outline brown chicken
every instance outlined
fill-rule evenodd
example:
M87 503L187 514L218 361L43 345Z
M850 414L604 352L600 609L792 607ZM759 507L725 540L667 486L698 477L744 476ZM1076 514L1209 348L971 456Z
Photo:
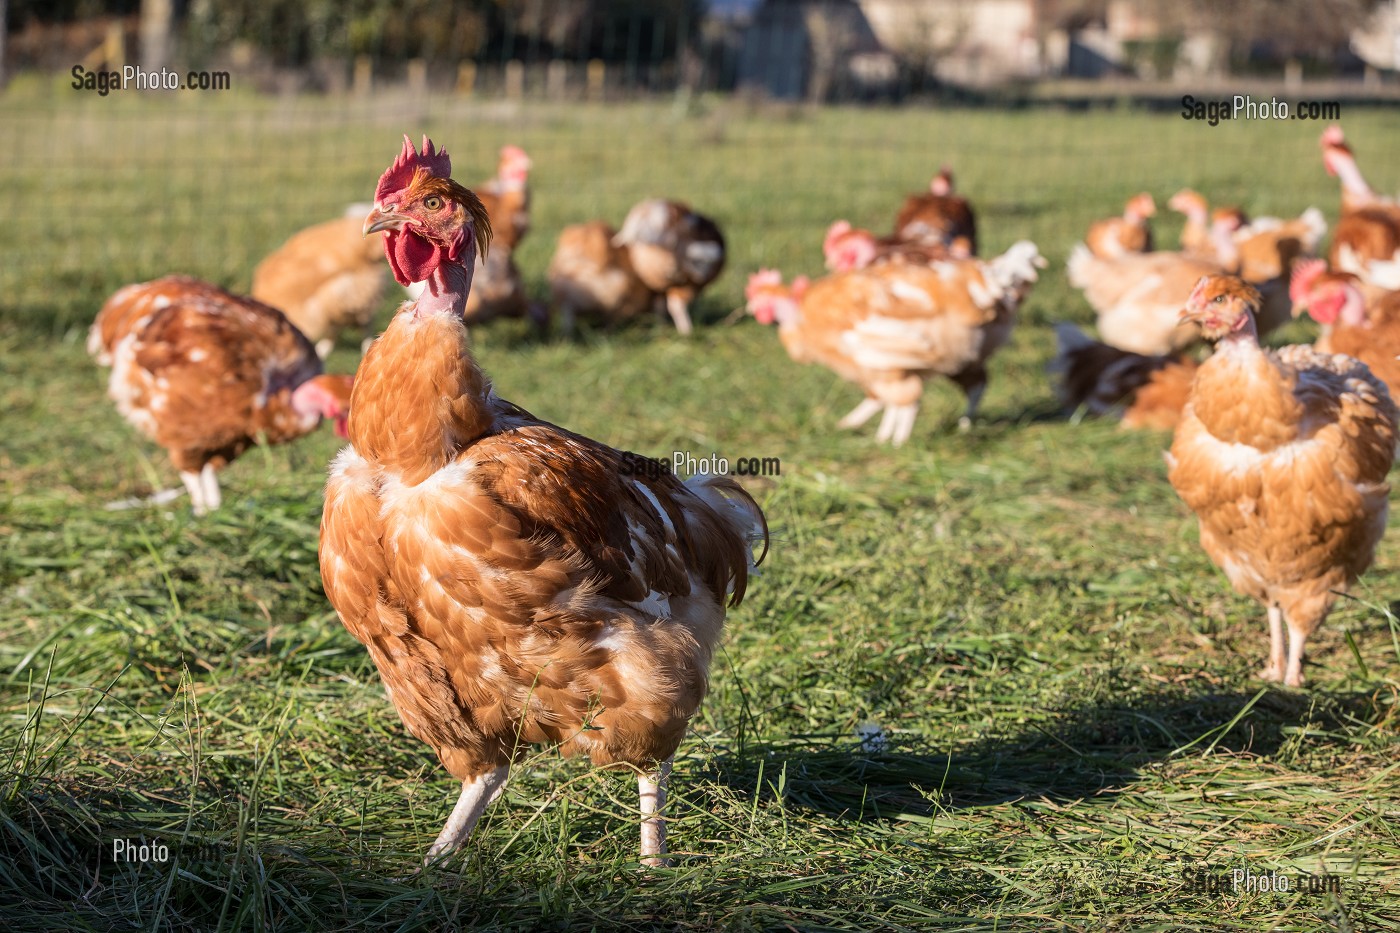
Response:
M1211 217L1208 203L1202 195L1192 189L1181 189L1168 200L1168 208L1185 216L1185 223L1179 238L1182 252L1193 258L1214 259L1216 250L1215 240L1211 237Z
M530 194L528 184L532 161L522 148L508 144L500 149L497 175L478 187L477 192L487 211L493 233L492 252L514 251L529 230L530 222Z
M108 392L122 415L142 433L166 450L190 495L196 515L218 508L221 502L217 471L256 443L284 443L309 433L325 418L332 418L343 437L351 377L322 375L321 361L308 340L276 309L192 278L169 277L120 289L103 306L90 332L88 347L101 364L112 366ZM153 502L169 501L171 491L153 496Z
M385 298L388 279L382 260L382 237L365 238L361 233L363 211L313 226L296 233L261 262L254 271L251 295L257 300L282 310L295 326L314 343L319 356L326 359L342 331L349 329L363 332L362 347L373 337L372 319Z
M1271 645L1263 678L1296 687L1303 683L1302 662L1306 640L1322 623L1336 599L1368 568L1386 525L1389 487L1386 478L1396 451L1397 411L1384 384L1357 360L1296 345L1269 352L1260 347L1253 317L1262 303L1258 290L1232 275L1205 276L1193 290L1183 312L1218 349L1200 368L1168 458L1170 483L1199 519L1201 544L1238 592L1259 599L1267 608Z
M1200 276L1223 272L1240 273L1259 288L1265 301L1255 324L1261 332L1270 332L1290 320L1291 306L1288 295L1288 274L1295 259L1313 253L1327 227L1319 211L1311 208L1295 220L1259 219L1243 230L1240 225L1246 218L1242 211L1232 208L1214 212L1208 236L1209 249L1200 245L1193 253L1154 252L1103 259L1083 245L1075 246L1068 263L1070 284L1082 289L1097 314L1100 337L1111 346L1150 356L1173 354L1198 340L1198 330L1181 320L1178 311Z
M1361 361L1389 388L1393 399L1400 395L1400 292L1381 292L1369 304L1365 299L1359 280L1353 274L1330 272L1322 259L1299 263L1293 274L1292 291L1295 313L1307 312L1321 327L1321 334L1313 346L1321 352L1345 354Z
M838 220L829 227L824 239L823 250L827 269L838 272L862 268L878 262L896 261L923 264L954 258L948 248L938 243L899 240L893 237L876 237L871 231L852 227L848 221Z
M552 301L564 332L570 334L575 331L577 319L582 316L600 319L610 325L627 322L654 310L657 294L642 281L632 264L631 249L615 242L616 232L605 221L592 222L564 227L547 271Z
M1187 219L1181 235L1182 251L1190 257L1214 262L1258 286L1286 276L1295 259L1315 255L1327 228L1325 219L1317 208L1309 208L1296 218L1285 220L1273 217L1263 217L1252 220L1238 207L1222 208L1210 213L1205 198L1195 191L1184 189L1172 197L1169 206L1185 214ZM1273 309L1266 308L1266 318Z
M1067 263L1070 284L1082 290L1089 304L1096 311L1099 338L1113 347L1149 356L1173 354L1199 340L1199 329L1179 319L1180 308L1201 276L1224 271L1220 263L1172 252L1128 254L1112 259L1097 258L1084 244L1076 244Z
M1152 252L1153 240L1150 219L1156 212L1155 201L1150 193L1143 192L1130 199L1126 204L1122 215L1096 221L1090 228L1084 242L1093 254L1101 258L1115 258L1126 254Z
M858 427L883 410L877 441L901 445L910 437L926 379L938 374L947 377L966 393L968 405L959 427L969 428L987 384L986 361L1009 337L1018 309L1044 265L1034 244L1021 240L996 259L946 261L929 266L891 262L829 276L810 284L800 278L784 288L779 272L767 270L754 274L746 287L747 308L761 324L777 323L780 339L794 362L819 362L863 389L867 397L838 424L844 428Z
M653 292L664 296L665 307L680 334L687 335L693 331L688 307L699 292L717 278L723 270L726 258L725 240L720 229L713 220L692 210L685 203L651 198L639 203L631 209L613 240L614 244L628 249L631 266L642 282Z
M1171 430L1179 423L1199 363L1183 354L1150 356L1121 350L1090 338L1072 324L1060 323L1056 327L1059 352L1050 369L1061 374L1061 402L1069 413L1083 408L1093 415L1117 415L1123 428Z
M1329 258L1332 268L1340 272L1350 272L1369 284L1373 276L1373 263L1400 263L1400 204L1376 194L1364 178L1340 127L1335 125L1328 128L1321 137L1324 167L1341 181L1342 215L1335 229ZM1400 287L1400 281L1390 281L1381 286L1388 288Z
M424 297L404 305L361 362L352 399L349 446L332 464L322 524L320 562L327 594L348 630L366 645L409 732L430 745L463 788L458 803L428 854L429 861L460 848L530 742L636 770L643 816L641 852L645 864L660 864L666 852L662 807L673 754L706 691L707 670L729 606L743 599L752 562L750 543L767 541L762 512L742 488L726 477L677 478L668 471L640 469L647 461L546 423L497 396L470 352L462 319L478 252L486 250L491 230L482 202L450 178L450 159L425 139L421 153L405 138L404 149L379 182L365 232L386 231L386 252L398 282L428 281Z
M977 255L977 238L975 214L967 199L956 194L951 169L945 166L931 181L928 192L908 196L897 214L892 236L901 241L915 241L946 247L954 258L965 258Z

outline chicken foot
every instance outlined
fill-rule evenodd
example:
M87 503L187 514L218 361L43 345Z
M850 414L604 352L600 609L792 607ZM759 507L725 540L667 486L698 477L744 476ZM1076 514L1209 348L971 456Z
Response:
M461 795L440 834L430 848L424 860L425 867L442 857L451 854L465 844L488 805L496 799L504 789L509 771L507 764L493 770L464 781Z

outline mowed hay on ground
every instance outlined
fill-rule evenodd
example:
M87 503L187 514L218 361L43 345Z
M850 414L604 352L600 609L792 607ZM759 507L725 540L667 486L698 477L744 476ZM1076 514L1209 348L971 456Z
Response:
M1313 640L1306 692L1262 688L1267 631L1255 603L1235 596L1196 544L1196 523L1166 485L1162 436L1061 419L1044 368L1055 347L1049 321L1092 317L1064 280L1063 259L1087 225L1142 189L1164 198L1185 185L1258 214L1292 215L1314 204L1335 221L1338 185L1320 168L1316 123L1198 125L1171 114L751 108L732 102L557 108L446 101L266 101L234 96L86 98L20 83L0 103L0 176L10 204L0 235L0 543L0 898L8 928L438 929L455 924L495 928L1394 930L1400 843L1396 836L1397 626L1390 610L1400 545L1388 537L1371 572ZM254 263L293 231L366 198L402 132L429 133L454 153L459 179L487 178L501 143L522 144L534 157L535 226L517 257L536 295L559 228L594 215L616 221L644 195L685 197L726 228L730 269L700 301L694 340L652 326L541 345L512 322L477 331L481 358L503 395L558 423L640 453L780 457L781 476L751 482L775 529L774 547L715 660L711 694L680 752L672 787L674 870L637 873L632 780L540 753L521 766L451 873L410 875L457 794L450 778L399 722L364 651L340 626L321 594L315 548L325 464L338 446L327 429L298 445L253 451L225 472L225 509L196 521L186 508L108 513L102 504L175 483L163 456L118 418L81 343L104 297L123 283L179 271L245 289ZM910 444L896 452L833 425L859 396L825 369L793 365L769 328L716 323L741 303L744 278L762 265L816 275L824 226L839 217L883 231L898 203L947 161L978 210L987 254L1029 237L1051 261L1008 348L993 359L982 421L967 435L953 430L962 400L950 385L932 383ZM1389 113L1347 112L1345 127L1376 187L1394 191L1400 128ZM120 840L166 846L168 859L142 863L113 857ZM1234 870L1290 881L1287 893L1231 884ZM1158 241L1173 244L1180 221L1158 217ZM329 367L355 365L347 346Z

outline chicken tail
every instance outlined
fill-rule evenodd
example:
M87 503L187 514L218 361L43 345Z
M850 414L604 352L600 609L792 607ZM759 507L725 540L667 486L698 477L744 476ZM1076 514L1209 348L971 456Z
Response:
M705 503L728 531L744 543L749 552L745 570L756 568L766 557L769 547L769 531L765 515L754 499L739 483L727 476L719 475L695 475L685 481L687 489ZM747 574L735 575L732 604L737 604L743 595ZM756 545L762 545L754 554Z
M1060 397L1065 410L1073 412L1084 406L1092 415L1103 415L1127 399L1152 380L1153 374L1172 362L1168 357L1147 356L1119 349L1090 338L1074 324L1061 322L1055 325L1058 348L1057 356L1049 365L1049 370L1060 375Z
M1069 283L1074 287L1081 290L1087 288L1093 280L1099 261L1085 243L1078 243L1073 247L1067 262L1067 268Z

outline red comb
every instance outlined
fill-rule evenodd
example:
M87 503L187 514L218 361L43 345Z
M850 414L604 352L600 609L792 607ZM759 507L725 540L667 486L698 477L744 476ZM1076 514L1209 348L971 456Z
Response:
M1333 124L1326 129L1323 133L1320 140L1321 144L1326 147L1345 145L1344 135L1342 129L1339 125Z
M765 288L782 285L782 273L774 269L762 269L751 275L745 289L746 299L752 299Z
M403 149L393 164L382 175L375 192L375 202L381 202L388 196L408 187L419 168L426 169L430 174L442 178L449 178L451 174L451 160L446 150L436 150L431 140L424 134L421 154L415 149L410 138L405 134Z
M824 254L830 253L835 247L839 241L852 231L852 225L844 219L833 222L826 232L823 243L823 250Z
M1327 270L1327 264L1323 259L1314 259L1300 260L1295 263L1290 278L1289 294L1291 302L1298 303L1305 297L1318 277Z

